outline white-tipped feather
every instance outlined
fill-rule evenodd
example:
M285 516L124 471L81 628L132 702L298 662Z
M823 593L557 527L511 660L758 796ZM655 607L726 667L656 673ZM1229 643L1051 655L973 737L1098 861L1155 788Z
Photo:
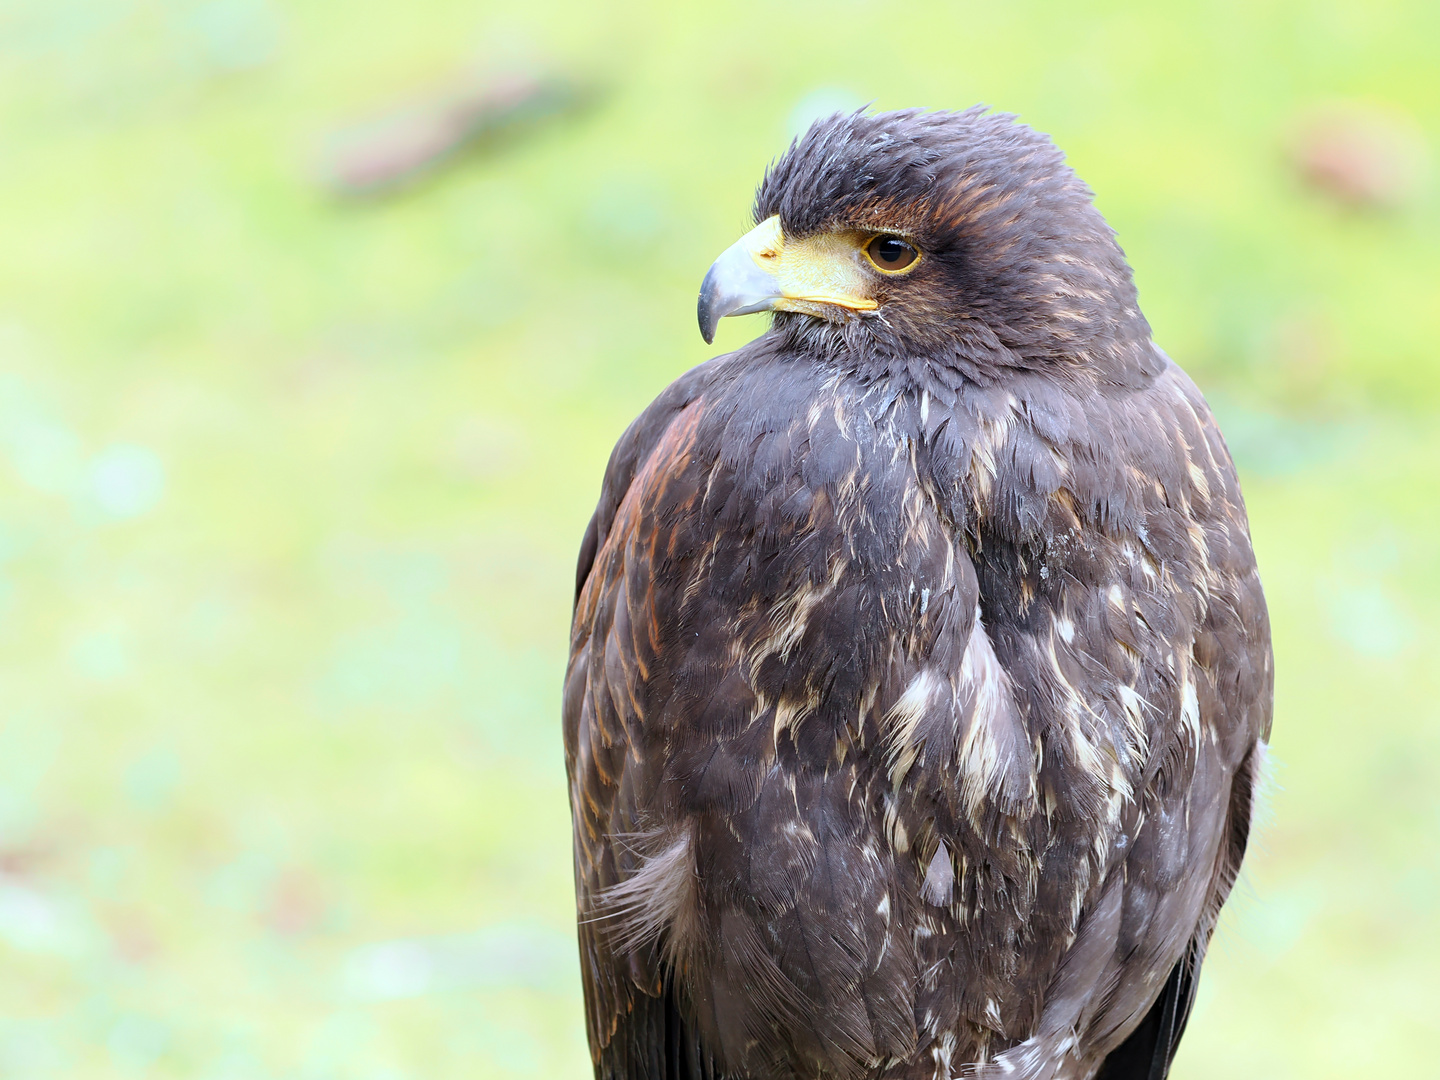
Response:
M667 959L675 960L693 945L698 931L694 865L690 835L684 832L645 860L634 874L602 891L597 898L589 921L609 924L614 944L623 952L634 952L662 941Z

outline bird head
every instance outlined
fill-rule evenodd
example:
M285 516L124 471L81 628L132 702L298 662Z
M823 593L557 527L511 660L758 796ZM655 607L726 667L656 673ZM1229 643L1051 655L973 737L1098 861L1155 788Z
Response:
M1005 115L977 107L961 112L910 111L832 116L818 121L770 167L757 192L754 229L721 254L704 278L698 308L701 333L709 343L721 316L775 311L774 331L800 346L828 353L861 350L872 356L917 357L965 369L1024 368L1124 355L1149 340L1149 328L1138 308L1130 268L1087 188L1047 137Z

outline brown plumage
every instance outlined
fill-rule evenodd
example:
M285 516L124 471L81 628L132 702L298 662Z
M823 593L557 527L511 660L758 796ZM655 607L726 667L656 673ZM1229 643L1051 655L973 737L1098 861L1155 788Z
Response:
M756 222L776 222L754 266L784 266L784 252L825 252L846 284L818 299L795 286L758 301L733 280L756 274L738 255L713 269L702 298L702 327L729 311L779 308L768 334L679 378L635 422L616 445L581 553L563 717L573 813L580 941L590 1041L601 1080L1164 1077L1185 1022L1207 941L1243 856L1270 721L1272 670L1267 617L1234 468L1203 396L1151 340L1123 256L1085 189L1047 139L1006 117L976 111L842 116L820 122L770 169L757 195ZM897 236L920 254L912 268L890 275L862 256L872 236Z

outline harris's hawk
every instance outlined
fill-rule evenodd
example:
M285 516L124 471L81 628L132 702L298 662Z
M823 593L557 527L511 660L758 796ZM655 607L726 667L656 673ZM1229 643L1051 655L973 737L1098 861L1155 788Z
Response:
M1085 187L1047 138L1003 115L972 111L840 115L818 122L771 167L757 191L756 228L717 259L702 285L698 317L707 342L721 316L773 310L773 328L744 348L694 368L665 390L618 441L581 552L563 711L589 1039L599 1080L874 1080L905 1077L1164 1078L1186 1021L1207 943L1243 856L1270 724L1273 680L1268 620L1235 469L1204 397L1152 340L1124 256Z

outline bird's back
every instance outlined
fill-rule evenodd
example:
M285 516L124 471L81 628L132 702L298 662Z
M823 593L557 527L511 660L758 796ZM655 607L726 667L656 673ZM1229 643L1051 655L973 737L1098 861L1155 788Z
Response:
M1128 382L1026 371L993 386L958 378L883 377L789 354L775 334L684 376L636 422L617 446L582 552L564 708L590 1039L601 1078L951 1076L966 1066L1029 1077L1092 1076L1164 1075L1193 990L1193 975L1243 851L1271 693L1268 626L1234 470L1199 391L1157 352Z

